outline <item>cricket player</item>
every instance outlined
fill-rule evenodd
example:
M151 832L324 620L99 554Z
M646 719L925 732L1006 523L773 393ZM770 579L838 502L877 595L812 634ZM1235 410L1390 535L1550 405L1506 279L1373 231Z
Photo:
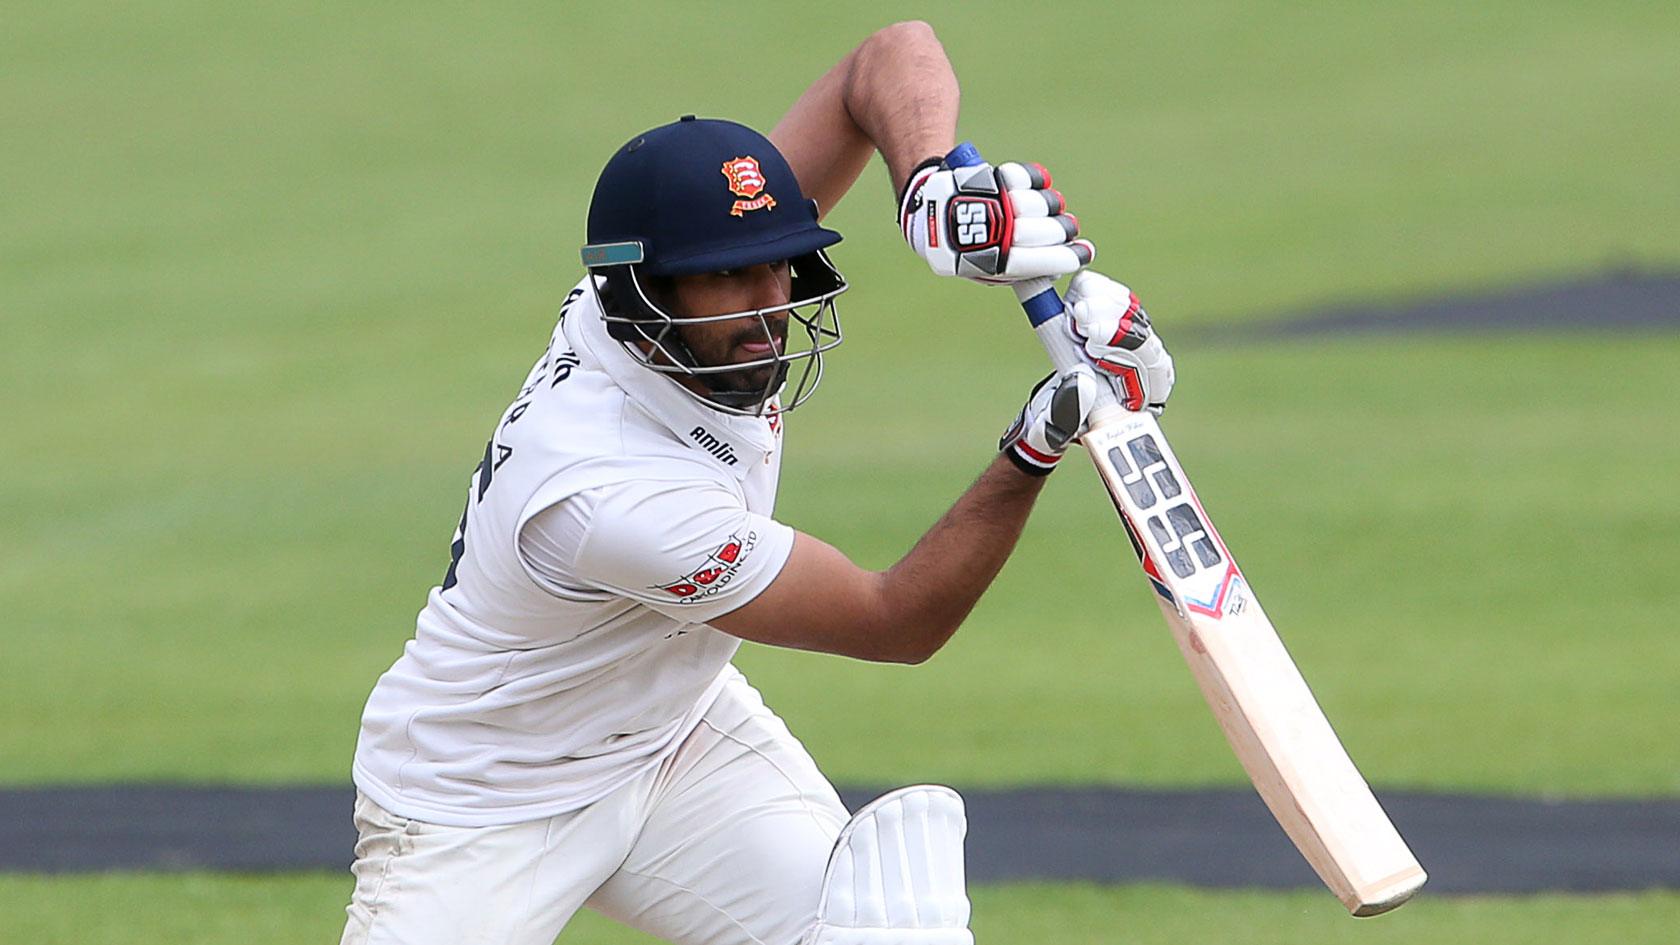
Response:
M921 663L949 639L1008 557L1046 475L1085 424L1101 369L1132 379L1141 407L1163 403L1172 386L1171 362L1127 288L1082 268L1094 253L1041 167L1016 164L952 168L940 159L956 145L957 81L930 27L906 22L874 33L801 95L768 138L733 122L686 117L632 138L605 163L587 215L586 275L567 297L551 339L494 429L469 487L446 573L420 612L414 637L368 698L355 755L357 848L344 943L548 945L583 905L680 945L968 945L961 800L951 789L925 786L896 791L852 815L797 740L730 662L742 639L878 661ZM847 286L825 252L841 237L819 223L879 151L899 192L898 221L909 245L936 273L995 284L1078 272L1066 301L1092 362L1041 383L1008 431L997 458L900 562L880 573L855 566L841 551L772 518L787 415L816 389L824 354L841 340L834 300ZM989 331L985 323L906 308L905 317L947 318L940 332Z

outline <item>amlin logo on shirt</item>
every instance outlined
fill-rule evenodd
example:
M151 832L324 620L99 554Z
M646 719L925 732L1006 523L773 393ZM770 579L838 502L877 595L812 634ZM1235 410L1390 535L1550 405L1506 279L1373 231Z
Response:
M706 561L693 571L670 583L654 586L678 598L680 603L692 603L706 598L720 591L731 582L739 566L756 546L757 536L755 531L748 531L744 537L738 533L733 534L722 544L708 555Z
M700 426L696 426L690 432L690 437L704 449L713 455L721 462L727 465L734 465L738 462L738 458L733 452L731 446Z

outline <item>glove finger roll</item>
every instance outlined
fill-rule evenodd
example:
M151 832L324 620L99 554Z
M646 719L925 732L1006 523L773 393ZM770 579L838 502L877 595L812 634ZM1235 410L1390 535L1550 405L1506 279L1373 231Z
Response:
M1016 251L1025 247L1044 247L1060 245L1073 240L1079 233L1077 218L1065 214L1051 217L1015 218L1012 243Z
M996 170L1005 187L1011 190L1024 189L1043 189L1050 186L1052 179L1048 171L1038 163L1026 164L1011 162L998 165Z
M1055 190L1027 190L1008 190L1009 200L1017 218L1053 216L1065 212L1066 202L1061 193Z
M1075 272L1092 262L1095 252L1094 245L1087 240L1077 239L1070 242L1049 246L1018 246L1010 252L1005 273L1012 278L1053 277Z
M1024 165L1013 162L997 165L995 169L1000 180L1006 189L1015 190L1034 189L1031 182L1033 177Z
M1128 286L1093 270L1086 269L1076 274L1070 282L1064 295L1064 303L1070 308L1082 299L1107 295L1117 299L1128 299L1134 295Z

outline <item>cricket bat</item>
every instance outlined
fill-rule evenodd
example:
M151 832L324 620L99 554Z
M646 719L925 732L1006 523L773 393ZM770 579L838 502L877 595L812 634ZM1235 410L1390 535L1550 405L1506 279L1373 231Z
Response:
M1152 414L1124 410L1111 385L1103 384L1082 440L1119 515L1163 614L1214 715L1242 766L1278 823L1325 884L1355 916L1379 915L1406 902L1428 878L1347 754L1208 515ZM1051 279L1037 278L1014 285L1016 295L1058 372L1086 362L1067 326L1064 307ZM964 142L945 157L949 167L970 166L984 162L972 144Z
M1106 384L1082 440L1115 506L1164 617L1230 745L1274 817L1325 884L1356 917L1376 915L1401 905L1425 883L1426 874L1379 804L1339 740L1202 505L1153 415L1124 409ZM1079 347L1068 331L1062 303L1048 279L1016 285L1017 295L1058 371L1083 362Z

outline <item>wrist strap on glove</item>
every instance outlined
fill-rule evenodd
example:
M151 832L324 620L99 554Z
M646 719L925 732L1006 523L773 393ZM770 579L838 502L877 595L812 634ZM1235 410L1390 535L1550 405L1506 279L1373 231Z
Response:
M921 161L913 168L907 176L904 184L897 196L897 201L896 205L900 211L901 220L909 196L925 172L942 168L945 159L941 156L932 156Z

